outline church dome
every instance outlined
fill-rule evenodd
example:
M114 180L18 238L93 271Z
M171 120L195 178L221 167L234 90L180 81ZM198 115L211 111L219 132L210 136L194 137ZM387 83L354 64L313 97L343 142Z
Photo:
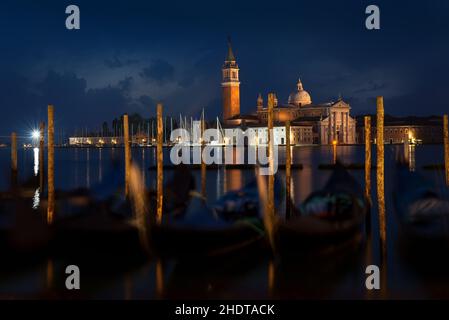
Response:
M301 106L311 104L311 98L308 92L304 90L302 84L301 80L298 80L297 86L297 90L289 95L288 102L288 104L296 105L297 106Z

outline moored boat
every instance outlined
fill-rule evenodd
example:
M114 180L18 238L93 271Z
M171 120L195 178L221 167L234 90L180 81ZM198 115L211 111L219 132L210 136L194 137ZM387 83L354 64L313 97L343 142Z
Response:
M411 259L413 267L431 269L432 274L436 272L439 267L445 273L449 264L449 259L446 257L449 250L449 201L430 181L426 179L418 172L410 172L409 168L402 164L398 164L396 172L396 184L394 194L394 204L401 232L399 241L401 253L408 259Z
M156 252L163 255L182 257L220 257L249 251L249 249L260 249L265 247L265 234L262 219L259 213L259 198L258 187L256 181L252 181L240 190L228 192L216 202L213 208L209 208L203 199L196 197L187 211L182 217L175 218L170 215L164 215L160 224L153 223L150 232L151 242ZM277 200L281 201L283 192L278 192Z
M369 205L364 196L363 190L357 181L341 166L337 165L328 181L322 190L313 192L298 209L292 206L293 210L290 219L284 220L278 219L275 228L275 250L285 257L290 256L303 258L313 256L320 256L324 257L345 252L351 252L360 246L365 218L369 211Z

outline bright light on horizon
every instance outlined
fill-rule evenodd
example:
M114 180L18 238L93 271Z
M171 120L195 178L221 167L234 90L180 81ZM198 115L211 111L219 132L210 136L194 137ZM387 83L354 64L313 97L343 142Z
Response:
M31 134L32 138L34 139L38 139L40 137L40 133L39 130L33 130Z

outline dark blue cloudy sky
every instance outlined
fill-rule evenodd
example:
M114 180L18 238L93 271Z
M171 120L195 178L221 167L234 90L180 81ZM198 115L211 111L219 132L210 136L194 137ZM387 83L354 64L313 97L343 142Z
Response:
M449 0L411 1L329 1L317 0L235 1L231 0L185 1L172 0L160 1L143 0L111 1L38 1L9 0L1 2L0 21L0 136L15 130L22 132L46 117L47 103L55 104L57 125L68 129L98 125L125 112L139 112L146 117L154 115L155 102L163 101L167 115L197 115L204 106L208 119L221 113L220 70L226 51L226 37L230 34L240 68L242 112L253 112L258 93L276 92L280 101L285 101L299 76L315 102L323 102L338 98L339 93L352 104L354 114L373 112L375 95L384 95L387 113L402 115L440 114L448 111L449 81ZM381 11L381 31L365 30L365 9L368 4L378 4ZM65 7L76 3L81 9L81 31L65 30Z

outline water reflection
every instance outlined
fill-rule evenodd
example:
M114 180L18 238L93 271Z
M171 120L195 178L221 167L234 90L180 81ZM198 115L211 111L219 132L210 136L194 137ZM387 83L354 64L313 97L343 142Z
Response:
M99 181L101 184L103 176L102 169L102 148L100 148L98 149L99 153L99 163L98 167L99 166L98 170L99 174Z
M90 148L86 148L86 163L87 161L86 168L86 187L89 188L90 186Z
M300 149L301 155L301 163L303 163L303 169L293 171L294 175L292 181L294 186L298 186L292 189L292 194L295 194L294 199L299 202L304 201L307 196L312 192L314 186L313 173L313 165L314 161L312 158L313 148L298 148L294 151L300 151L297 149Z
M243 171L238 169L228 169L225 174L227 175L227 187L225 191L224 192L241 189L243 186L243 179L242 175Z
M156 262L156 267L155 265L156 271L155 269L156 279L156 298L160 299L163 298L164 284L164 277L162 261L159 258Z
M271 259L268 263L268 275L267 273L268 279L268 296L271 298L273 298L274 294L275 282L275 271L276 273L275 266L275 262L272 260Z
M227 170L225 167L223 170L223 193L226 193L228 191L227 180Z
M48 259L47 261L46 268L46 285L47 289L49 289L53 288L54 284L54 263L52 259Z
M218 169L217 168L217 173L216 186L216 190L217 198L221 197L221 176L220 171L222 170Z
M75 148L74 151L74 161L75 159L74 166L74 181L77 188L79 185L79 159L78 148Z
M145 158L146 148L142 148L141 156L142 166L143 170L141 170L142 172L142 181L146 182L145 181L145 172L146 174L145 166L146 168L145 162Z
M41 164L40 162L41 152L39 148L35 147L34 149L33 147L33 174L36 178L40 172L40 186L42 183L42 177L43 179L42 172ZM32 200L32 207L34 210L38 209L40 202L40 187L38 187L35 191Z
M39 208L40 202L40 188L37 188L35 191L33 198L33 203L32 208L35 210Z
M416 160L415 149L415 145L410 145L409 148L409 165L410 171L415 171L416 169Z
M34 176L37 176L39 172L39 148L35 147L37 148L33 148L34 160L34 164L33 168Z

